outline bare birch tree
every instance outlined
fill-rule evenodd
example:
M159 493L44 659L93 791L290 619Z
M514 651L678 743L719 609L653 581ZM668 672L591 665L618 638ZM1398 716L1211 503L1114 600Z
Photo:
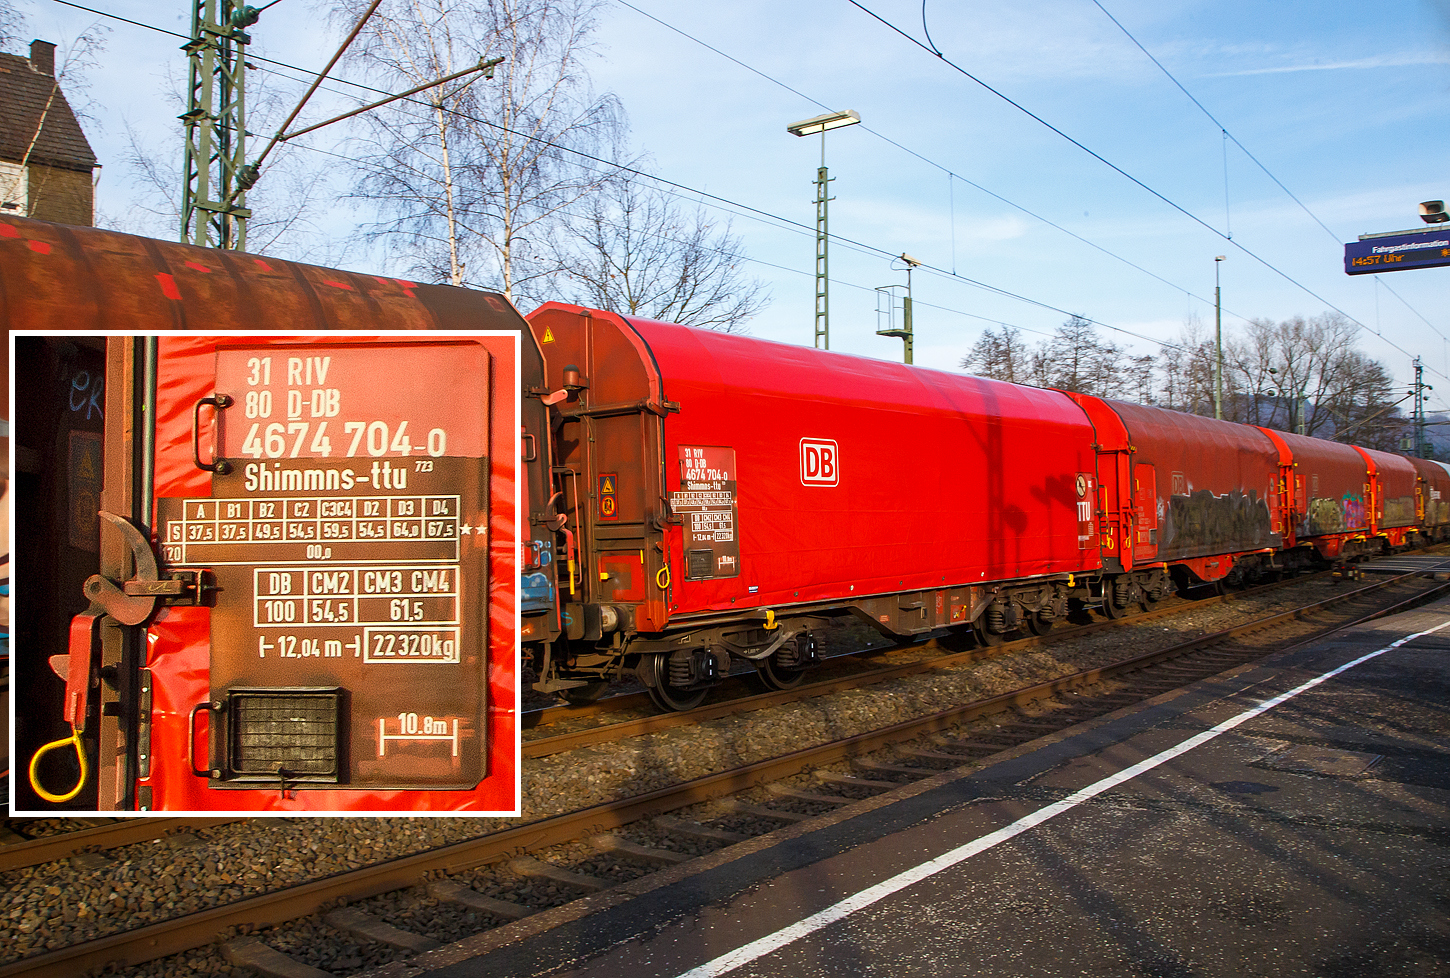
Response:
M253 215L248 221L247 252L325 265L338 265L346 256L346 247L320 229L335 193L328 185L333 171L303 146L288 145L273 154L259 183L248 191L247 204ZM174 138L159 147L125 122L128 149L120 162L127 168L130 184L123 207L115 211L98 208L96 225L130 233L174 240L181 222L181 196L185 179L180 149L183 139L180 123L173 132ZM273 75L264 70L249 74L247 97L250 129L257 132L274 131L294 105L298 93L289 86L285 93L278 86ZM173 106L175 116L187 110L183 77L174 74L163 83L158 97ZM248 144L255 149L256 137Z
M442 281L487 285L524 301L541 294L555 271L550 243L563 211L600 187L610 168L581 166L569 150L593 151L611 145L622 123L617 99L593 93L586 68L600 0L391 0L373 14L348 56L375 84L401 91L496 56L505 58L492 77L440 89L360 117L361 180L351 197L373 204L382 214L364 227L396 256L412 261L418 273ZM333 8L338 20L352 24L365 5L359 0L344 0Z
M15 7L11 0L0 0L0 50L7 51L15 44L26 31L26 23L24 17Z
M985 330L974 345L971 351L959 364L962 368L982 377L1016 383L1027 383L1030 373L1029 350L1018 329L1002 324L995 330Z
M561 281L571 287L575 301L601 309L729 332L743 332L745 323L770 301L762 283L744 274L742 246L727 220L722 226L710 221L702 208L688 209L632 172L620 171L574 210L557 239Z

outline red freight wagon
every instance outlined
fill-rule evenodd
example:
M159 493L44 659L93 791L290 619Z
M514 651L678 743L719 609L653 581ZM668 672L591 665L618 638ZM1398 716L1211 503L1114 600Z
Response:
M1418 517L1416 499L1418 476L1416 468L1408 458L1371 449L1357 448L1365 457L1369 465L1371 478L1371 530L1375 535L1384 537L1390 546L1402 546L1415 531Z
M1369 481L1366 460L1359 450L1349 445L1266 428L1259 428L1279 449L1281 462L1281 482L1290 514L1290 531L1285 540L1295 545L1312 544L1323 558L1333 559L1359 552L1369 525L1365 496Z
M1090 505L1096 474L1092 429L1080 409L1059 393L549 303L528 317L545 357L556 406L555 461L562 510L577 536L579 574L560 590L569 643L549 651L558 675L597 682L628 655L663 706L678 707L698 699L723 660L734 654L754 661L768 684L791 684L806 652L787 636L809 639L811 621L850 609L893 634L908 635L975 621L995 634L1031 621L1044 626L1065 612L1067 578L1100 568Z
M1140 568L1114 584L1121 593L1103 606L1109 614L1162 590L1151 568L1180 568L1193 574L1179 584L1254 574L1260 559L1248 556L1280 546L1277 451L1256 429L1186 413L1074 394L1097 426L1104 490L1104 559L1113 571Z
M1446 526L1450 524L1450 470L1443 463L1410 457L1409 461L1415 466L1418 475L1417 498L1422 516L1421 523L1424 532L1433 540L1439 540L1446 534Z
M16 419L15 671L27 697L17 707L17 754L25 765L48 740L56 742L31 770L16 786L20 808L37 808L42 798L74 808L110 810L515 810L519 407L540 451L547 453L546 408L518 393L543 381L538 349L515 310L501 297L84 229L0 218L0 313L9 327L59 334L20 338ZM431 333L295 337L268 330L505 330L479 337ZM68 410L95 416L94 430L70 428L64 440L45 427ZM165 331L247 329L225 338ZM91 773L77 786L76 743Z

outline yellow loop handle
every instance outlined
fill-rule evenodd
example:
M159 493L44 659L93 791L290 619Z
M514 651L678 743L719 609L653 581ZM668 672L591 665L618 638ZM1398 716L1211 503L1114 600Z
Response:
M80 732L73 727L72 735L42 746L34 755L29 766L29 782L36 794L47 802L62 803L70 801L80 793L88 777L88 767ZM74 745L80 768L80 777L75 787L68 793L61 795L51 794L40 785L37 772L38 765L42 756L54 749L60 748L68 744Z
M669 567L666 563L656 574L656 582L658 589L665 590L669 587L670 581L670 574Z

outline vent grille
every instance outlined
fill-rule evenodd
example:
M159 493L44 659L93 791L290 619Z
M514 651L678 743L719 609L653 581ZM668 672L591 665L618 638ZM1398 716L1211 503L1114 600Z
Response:
M228 701L230 769L238 776L288 780L337 781L340 769L341 689L321 690L232 690Z
M687 553L687 570L686 575L688 579L698 579L711 577L713 570L713 558L714 554L712 550L692 550Z

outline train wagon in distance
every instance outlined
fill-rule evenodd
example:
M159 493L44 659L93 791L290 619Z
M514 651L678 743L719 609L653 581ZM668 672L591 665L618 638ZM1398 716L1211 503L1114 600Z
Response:
M1416 470L1418 478L1416 493L1417 504L1421 517L1420 523L1421 531L1429 540L1438 541L1450 534L1450 468L1443 462L1410 457L1409 460Z

